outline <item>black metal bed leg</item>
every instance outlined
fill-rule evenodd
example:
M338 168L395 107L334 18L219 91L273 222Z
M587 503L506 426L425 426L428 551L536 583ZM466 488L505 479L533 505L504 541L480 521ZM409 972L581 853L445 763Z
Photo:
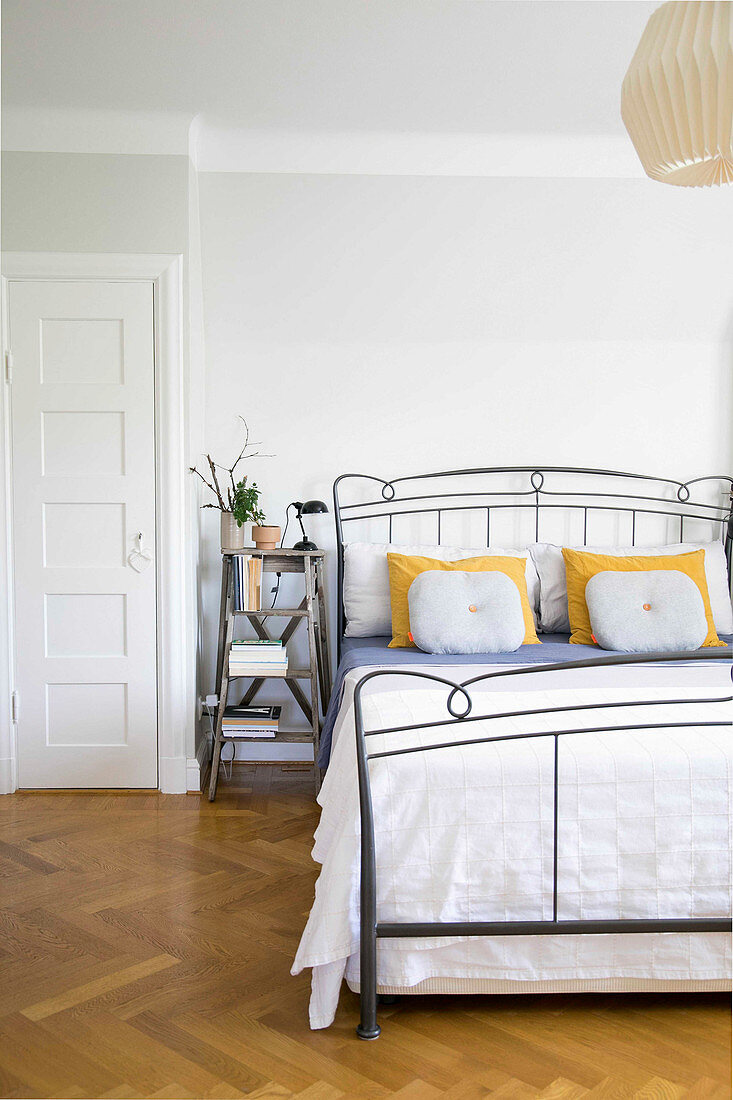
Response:
M362 932L360 948L360 1022L356 1030L359 1038L365 1040L373 1040L379 1037L381 1029L377 1022L377 981L376 960L377 938L375 928L366 937Z
M376 1040L382 1031L377 1022L377 925L375 836L368 767L361 712L360 681L355 694L356 730L361 824L360 911L360 1022L356 1030L358 1037L364 1040Z

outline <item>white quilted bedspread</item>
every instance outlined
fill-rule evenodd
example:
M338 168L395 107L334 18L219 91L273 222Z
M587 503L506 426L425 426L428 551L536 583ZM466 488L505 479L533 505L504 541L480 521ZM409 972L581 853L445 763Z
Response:
M700 727L570 735L559 739L559 919L712 916L730 913L731 728ZM378 919L396 921L551 919L552 913L553 737L449 749L372 761L371 770L377 849ZM726 979L730 969L728 936L704 934L381 940L378 949L380 985L406 987L434 977L504 980L529 983L606 980L706 981ZM320 798L323 808L313 855L322 865L314 904L293 965L293 974L312 966L311 1027L326 1027L333 1019L343 976L358 986L359 908L359 819L353 716L348 704ZM624 723L731 721L730 703L629 707L520 719L505 719L367 738L370 751L471 737ZM669 688L561 689L484 695L474 705L482 713L587 703L669 698ZM441 690L375 690L363 699L366 729L426 722L443 716L445 695ZM680 698L731 694L728 669L721 669L716 688L677 688Z

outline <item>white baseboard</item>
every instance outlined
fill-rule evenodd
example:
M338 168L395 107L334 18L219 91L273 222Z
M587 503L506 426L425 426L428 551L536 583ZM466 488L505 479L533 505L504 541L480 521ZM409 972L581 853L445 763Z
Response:
M213 739L210 731L207 728L200 737L196 752L196 759L202 772L209 763L211 758Z
M188 760L184 757L160 758L160 777L159 790L164 793L184 793L188 790L200 790L200 765L197 759ZM17 779L14 758L0 758L0 795L14 793L17 789Z
M161 757L160 761L159 782L159 788L162 793L185 793L187 789L187 778L188 762L185 756L178 757Z
M15 793L17 787L16 760L11 757L0 758L0 795Z
M201 786L201 769L198 758L187 758L186 777L186 788L188 793L195 792L200 792Z
M195 757L187 760L187 792L201 792L201 779L209 765L211 754L211 735L207 729L199 741Z

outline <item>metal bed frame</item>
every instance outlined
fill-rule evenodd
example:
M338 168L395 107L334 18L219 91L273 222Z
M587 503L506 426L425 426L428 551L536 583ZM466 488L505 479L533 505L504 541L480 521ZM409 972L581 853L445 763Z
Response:
M621 933L727 932L732 929L731 917L594 920L561 920L558 916L558 763L560 738L585 733L731 725L720 720L604 724L602 714L597 726L515 734L482 736L444 740L432 745L398 747L369 753L366 738L456 725L579 711L601 711L606 707L706 704L733 702L733 694L702 699L633 700L627 703L595 703L553 708L530 708L488 715L474 715L470 687L505 677L535 676L548 672L649 663L715 661L731 657L732 649L710 651L617 655L566 663L504 669L457 682L431 673L405 669L379 670L365 674L356 685L354 698L361 829L360 911L360 1022L356 1032L361 1039L376 1040L381 1030L377 1022L377 941L386 938L417 938L437 936L598 935ZM539 737L553 737L553 868L552 917L550 921L382 922L377 919L376 852L369 765L372 760L510 740L523 740ZM678 523L679 543L684 542L685 520L707 520L723 540L730 575L733 540L733 478L728 476L697 478L687 482L619 472L561 467L504 467L436 473L386 480L368 475L341 475L333 485L338 554L339 638L343 635L345 620L343 600L343 524L358 519L385 519L390 542L394 516L435 513L439 546L442 514L448 511L479 510L486 514L486 540L489 545L492 510L509 508L533 510L536 542L540 536L542 514L545 509L564 508L583 512L583 545L587 545L588 514L595 510L631 515L631 545L635 545L637 514L673 517ZM367 684L378 678L397 676L423 680L446 687L446 717L427 723L365 730L361 696ZM342 483L353 480L381 484L381 499L345 504L341 501ZM594 491L569 486L545 487L548 473L551 477L622 479L619 488ZM724 486L724 504L691 501L690 485L702 483ZM442 486L439 479L476 479L477 488ZM516 484L495 489L490 483L496 475L513 475ZM410 486L428 479L438 488L427 495L416 493ZM529 488L517 483L519 475L529 475ZM638 493L629 486L631 482L644 482ZM408 490L399 498L397 485Z
M589 514L598 512L630 517L630 545L636 545L638 515L665 517L677 521L680 544L684 541L685 521L706 521L716 528L724 544L730 576L733 545L733 475L713 475L684 481L641 474L586 468L547 466L506 466L446 471L404 476L387 480L373 475L343 474L334 481L333 492L338 558L338 657L346 624L343 599L344 525L365 520L382 520L387 537L385 541L391 542L395 517L433 514L435 518L437 546L441 544L443 514L454 512L478 512L485 516L486 546L490 545L492 513L506 510L534 512L535 541L540 542L543 520L551 510L583 513L583 545L587 544ZM718 502L692 501L690 486L703 484L717 491ZM380 485L379 496L345 503L342 498L350 490L371 490ZM609 488L594 488L601 480L612 483Z

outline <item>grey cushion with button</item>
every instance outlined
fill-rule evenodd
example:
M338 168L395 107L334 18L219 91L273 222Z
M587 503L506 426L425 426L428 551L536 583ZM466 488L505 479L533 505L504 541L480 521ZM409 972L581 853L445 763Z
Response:
M504 573L491 571L472 572L428 570L419 574L411 584L408 593L410 628L415 644L425 652L443 654L514 652L523 643L526 630L519 591L516 584Z
M662 651L688 651L698 649L705 640L708 630L703 600L697 585L685 574L676 570L653 570L641 572L604 571L593 576L586 586L585 595L593 636L603 649L635 653Z

